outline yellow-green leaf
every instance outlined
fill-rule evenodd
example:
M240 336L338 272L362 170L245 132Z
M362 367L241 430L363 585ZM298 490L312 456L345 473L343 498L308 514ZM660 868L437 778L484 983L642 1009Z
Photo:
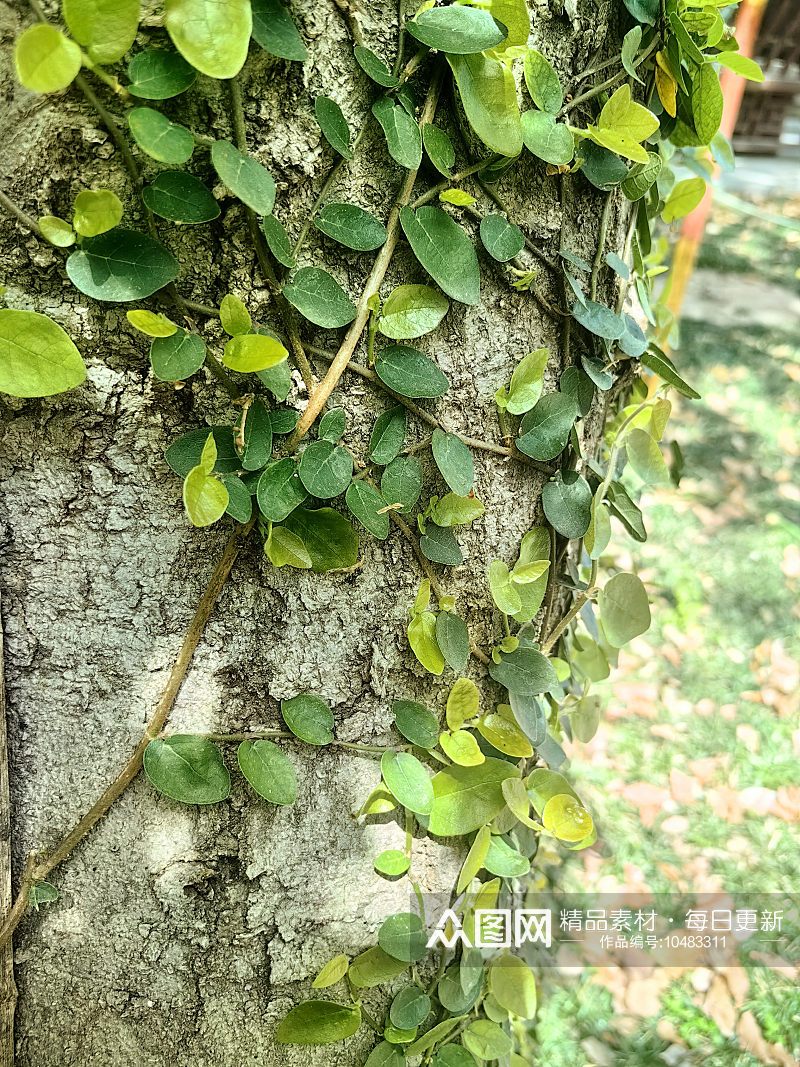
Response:
M215 78L224 79L236 77L247 56L252 26L252 13L250 0L165 0L165 26L177 49L190 64L202 73Z
M407 636L412 650L422 666L432 674L439 675L444 671L445 662L435 638L436 616L433 612L423 611L412 619L408 627Z
M226 344L222 359L223 364L233 370L245 373L265 370L275 366L288 358L288 351L280 342L270 336L258 334L242 334L231 338Z
M478 722L477 727L482 736L499 751L511 756L527 758L533 754L533 750L529 740L516 724L496 713L491 713L481 718Z
M133 327L146 335L152 337L166 337L171 336L177 332L178 327L162 313L156 313L142 309L126 311L126 317Z
M82 190L75 199L73 225L77 233L84 237L95 237L110 230L121 221L123 213L123 205L115 193L108 189Z
M448 697L446 709L446 717L449 728L454 731L459 730L464 723L478 715L480 699L477 687L469 678L459 678L452 688Z
M135 39L140 17L140 0L62 0L62 10L65 21L72 36L85 47L91 60L98 64L107 64L116 62L129 50Z
M14 58L18 78L25 87L39 93L51 93L66 88L81 70L81 50L75 42L67 38L54 27L46 23L38 23L24 32L18 39L15 46Z
M342 954L332 959L324 966L315 979L312 984L314 988L326 988L336 983L342 979L346 973L349 965L348 957Z
M489 970L488 983L490 992L497 1002L510 1013L523 1019L531 1019L535 1016L537 1004L536 986L533 973L523 960L509 954L505 954L493 961Z
M488 850L491 838L491 833L488 826L483 826L478 831L463 864L457 883L457 893L461 894L469 885L483 866ZM513 781L513 778L506 781Z
M453 762L461 766L476 766L484 762L485 756L481 751L473 734L465 730L457 730L452 733L442 733L439 738L440 747Z

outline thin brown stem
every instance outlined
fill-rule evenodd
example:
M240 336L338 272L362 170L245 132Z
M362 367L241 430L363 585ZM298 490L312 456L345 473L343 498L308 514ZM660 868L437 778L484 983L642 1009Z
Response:
M45 236L35 219L27 214L20 208L8 197L6 193L0 190L0 203L5 209L10 214L39 238L46 241Z
M606 196L602 212L597 247L592 268L590 287L590 297L594 302L597 297L599 274L603 264L611 211L614 197L613 192L608 192Z
M564 105L556 117L561 117L585 102L596 97L606 90L613 87L627 77L627 71L623 70L593 87ZM643 52L633 61L632 66L635 69L643 63L658 47L660 43L660 37L656 36L647 49Z
M289 441L287 450L292 451L306 434L322 410L345 370L370 316L369 299L378 291L387 271L399 237L399 225L400 209L408 204L418 171L413 169L407 173L391 211L387 225L387 238L376 258L373 268L366 282L357 307L356 316L324 379L311 394L307 407ZM437 72L428 92L420 120L421 127L430 122L435 112L441 78Z

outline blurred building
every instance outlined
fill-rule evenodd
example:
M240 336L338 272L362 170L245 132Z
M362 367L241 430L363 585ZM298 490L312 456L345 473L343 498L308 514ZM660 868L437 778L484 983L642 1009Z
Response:
M800 153L800 0L769 0L762 20L754 57L761 65L767 79L762 83L748 82L734 135L734 146L737 152L759 154Z

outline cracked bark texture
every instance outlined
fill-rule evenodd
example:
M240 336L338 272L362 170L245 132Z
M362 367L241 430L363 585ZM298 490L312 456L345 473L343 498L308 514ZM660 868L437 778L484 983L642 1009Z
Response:
M378 762L346 752L288 745L300 781L297 804L286 810L259 801L235 772L231 800L205 809L187 809L157 794L141 776L53 878L60 901L26 917L16 934L18 1067L98 1067L131 1062L144 1067L189 1063L197 1067L360 1064L375 1038L367 1028L345 1046L278 1048L275 1027L329 957L369 946L384 916L409 904L407 889L377 877L371 859L385 847L402 847L403 829L390 817L360 825L351 817L379 778ZM52 847L115 776L140 736L228 531L190 529L182 513L180 485L163 460L164 448L181 433L206 423L233 421L234 411L203 371L180 390L151 377L145 340L128 326L122 306L92 303L69 285L60 254L4 217L0 240L7 305L47 313L64 326L86 356L89 380L68 395L42 400L2 399L0 524L15 874L28 850ZM362 537L363 566L350 575L318 576L268 566L254 536L245 548L212 616L168 725L171 731L227 731L281 726L277 701L301 691L319 692L332 706L340 739L389 743L392 700L406 696L442 710L452 674L434 681L414 662L404 636L408 608L421 577L408 545L393 531L385 543ZM293 0L292 11L311 52L305 65L276 60L253 46L242 80L250 148L278 181L277 215L296 235L334 160L313 117L313 98L321 92L338 100L355 131L378 91L354 63L348 30L333 1ZM15 84L10 55L13 40L31 21L22 1L0 6L2 48L1 185L30 215L68 215L81 187L112 187L126 203L125 224L141 225L141 211L111 139L76 90L41 98ZM442 327L419 344L451 378L451 391L433 406L454 430L498 440L493 394L528 350L549 346L548 390L564 368L563 326L544 314L529 294L517 293L480 247L474 224L464 219L481 257L483 302L473 309L454 303ZM543 475L512 461L478 452L475 487L487 514L458 535L467 561L441 577L478 642L486 647L501 634L484 579L491 558L514 560L520 537L539 520ZM241 205L218 186L222 217L207 227L158 226L183 265L177 287L188 298L215 304L230 290L247 301L259 326L279 321L254 262ZM604 197L579 177L569 180L562 210L561 181L528 155L499 189L516 221L553 256L560 246L592 259ZM552 59L565 81L619 39L612 0L579 0L574 23L549 0L532 0L533 43ZM330 198L354 201L384 219L402 177L374 125L355 164L343 170ZM162 105L167 115L213 137L232 137L227 87L202 76L188 93ZM362 456L375 415L394 402L348 373L331 400L348 411L347 444ZM324 264L355 297L372 261L313 233L300 264ZM416 841L414 866L425 891L448 890L462 855L444 842ZM365 42L392 62L398 13L387 0L372 0L362 9ZM402 242L383 287L428 280ZM598 443L608 396L598 395L583 430L586 450ZM165 40L156 8L147 6L138 48ZM304 340L335 350L338 334L305 325ZM621 250L626 219L615 207L608 247ZM446 85L437 119L459 140ZM214 185L206 150L198 148L189 168ZM474 660L468 668L489 702L499 695ZM199 319L206 340L219 351L220 324ZM542 290L554 302L563 296L557 281L541 271ZM423 454L429 491L444 491L428 455ZM146 179L163 168L135 150ZM600 291L613 300L614 277L604 269ZM409 443L430 431L410 418ZM117 115L123 107L100 86L101 97ZM424 167L416 190L440 178ZM367 991L365 1002L380 1011L381 993ZM305 398L298 373L290 403ZM582 340L573 330L573 360Z

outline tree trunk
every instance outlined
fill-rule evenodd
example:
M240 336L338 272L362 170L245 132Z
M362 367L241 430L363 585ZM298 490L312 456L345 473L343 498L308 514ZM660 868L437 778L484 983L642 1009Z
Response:
M407 904L406 888L376 876L371 862L382 849L402 846L405 830L390 818L357 823L352 817L381 776L377 762L348 750L289 747L298 774L299 800L290 809L267 805L236 777L230 801L205 808L182 807L157 793L141 775L53 877L60 900L29 912L15 935L18 1067L86 1067L131 1062L143 1067L362 1064L374 1039L366 1028L347 1044L311 1049L275 1046L274 1028L328 958L372 945L381 918ZM152 711L199 597L228 535L227 521L202 532L187 526L179 482L163 462L164 449L184 431L237 417L226 397L202 371L180 391L151 377L144 340L128 326L122 305L93 303L68 284L61 255L14 222L0 230L7 305L50 313L78 344L90 368L84 387L42 401L2 398L0 527L15 881L28 851L52 848L124 765ZM332 705L339 739L388 744L393 699L418 699L441 712L453 675L432 681L410 654L405 634L409 609L422 576L409 544L393 529L386 542L362 536L362 565L349 574L320 575L271 567L251 535L219 600L169 721L174 732L226 732L282 726L277 701L303 691L319 693ZM279 61L254 47L241 77L250 149L279 183L276 213L295 236L335 161L313 118L313 98L322 93L339 101L354 132L364 123L376 90L353 60L349 27L333 0L294 0L292 13L311 51L307 64ZM490 441L501 440L493 397L525 352L548 347L547 391L581 348L576 330L567 356L564 321L509 285L508 276L480 248L483 299L477 308L454 303L444 325L419 344L449 376L452 390L439 402L421 402L451 429ZM69 215L79 189L108 186L125 201L127 225L141 225L141 210L111 138L76 88L56 97L37 97L15 84L7 47L3 54L1 186L31 215ZM438 573L476 642L486 649L502 635L484 577L492 558L514 561L522 535L542 518L539 500L547 475L508 457L476 451L476 491L486 515L458 532L466 563ZM183 266L177 285L184 298L215 306L228 291L245 299L259 325L280 324L268 286L254 262L242 206L220 189L222 216L209 227L158 226ZM605 197L579 175L564 179L527 154L499 189L510 216L552 258L561 247L592 261ZM549 0L531 0L532 44L550 57L565 82L618 42L612 0L580 0L574 22ZM403 177L374 122L353 165L344 168L330 194L386 217ZM233 138L227 85L201 77L192 89L163 108L172 118L213 137ZM347 445L363 457L374 418L395 402L353 373L346 373L331 401L348 411ZM372 255L351 253L316 233L303 254L304 264L324 265L357 298ZM424 890L450 890L462 853L423 838L414 844ZM365 6L362 23L367 44L386 57L394 56L398 26L394 4L378 0ZM401 242L383 287L428 279ZM598 392L582 431L584 452L597 448L611 394ZM0 11L6 44L30 22L22 0ZM607 249L623 252L627 202L612 210ZM459 139L449 82L445 79L436 120ZM548 302L565 303L558 276L542 268L539 285ZM303 341L334 352L338 337L304 324ZM474 659L468 672L493 700L497 689ZM429 488L443 492L429 452L422 453ZM197 320L210 345L222 337L218 321ZM613 303L615 276L603 268L599 292ZM431 428L412 417L407 442L421 441ZM415 196L440 179L423 169ZM196 173L211 178L206 154L198 149ZM290 404L307 396L297 373ZM101 97L115 114L124 109L104 88ZM141 40L161 40L153 17ZM147 176L162 168L142 155L139 162ZM475 185L481 211L497 210ZM475 221L462 220L478 244Z

